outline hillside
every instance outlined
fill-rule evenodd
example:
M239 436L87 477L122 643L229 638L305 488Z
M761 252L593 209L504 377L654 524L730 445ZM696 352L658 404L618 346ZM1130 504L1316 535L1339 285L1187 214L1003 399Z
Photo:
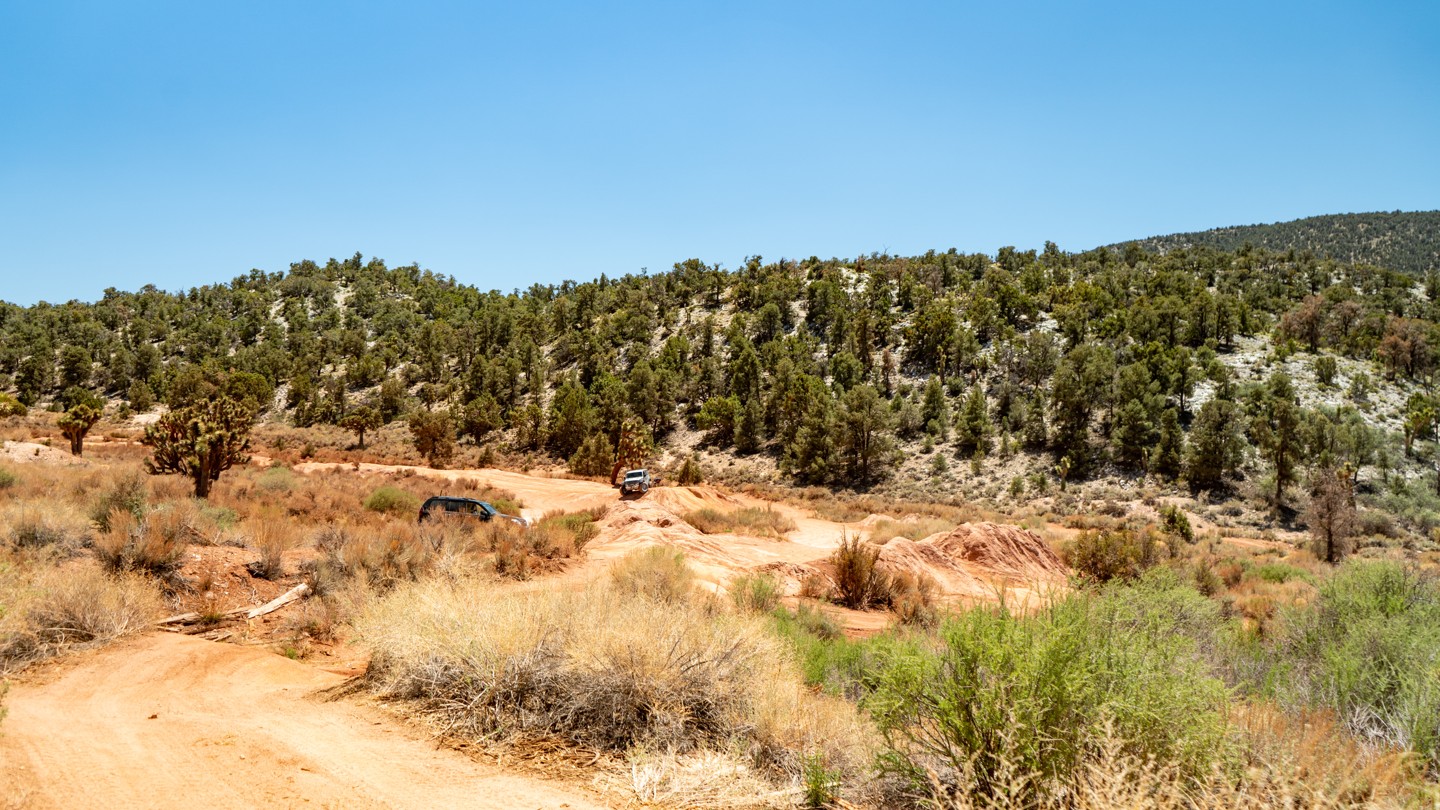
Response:
M1266 250L1062 251L1051 245L1043 252L947 253L767 262L756 256L734 272L689 259L660 274L487 293L413 266L390 268L376 258L296 263L287 273L259 273L182 293L110 291L99 303L0 307L0 389L24 406L62 410L99 393L119 418L222 393L244 403L268 426L312 431L283 441L310 446L327 425L391 436L384 454L331 442L344 460L419 461L406 432L428 432L427 462L566 466L576 474L605 475L625 442L671 475L694 454L708 477L745 482L827 487L1003 506L1065 490L1103 499L1142 483L1201 492L1292 521L1304 505L1306 483L1315 470L1348 468L1361 495L1401 519L1394 531L1425 537L1440 518L1429 465L1438 407L1423 392L1440 362L1440 309L1406 274Z
M1236 251L1246 244L1269 251L1306 253L1345 262L1370 264L1421 276L1440 267L1440 211L1408 212L1396 211L1315 216L1287 222L1218 228L1206 231L1149 237L1135 241L1142 249L1163 252L1183 247L1203 246L1223 251ZM1122 248L1122 243L1108 247Z

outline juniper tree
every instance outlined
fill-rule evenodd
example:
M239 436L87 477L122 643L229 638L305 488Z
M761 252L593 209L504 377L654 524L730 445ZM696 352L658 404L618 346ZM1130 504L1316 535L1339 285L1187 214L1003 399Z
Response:
M338 426L344 429L356 434L359 448L365 449L365 432L380 428L381 418L378 410L370 406L361 406L353 410L339 420Z

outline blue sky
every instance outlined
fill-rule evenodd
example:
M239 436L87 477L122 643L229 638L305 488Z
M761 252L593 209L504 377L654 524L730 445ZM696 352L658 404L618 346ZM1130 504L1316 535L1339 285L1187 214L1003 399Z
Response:
M1345 211L1440 209L1440 5L1432 2L1002 3L692 2L605 4L0 2L0 300L95 300L105 287L178 289L356 252L425 267L489 289L665 268L690 256L735 267L748 255L803 257L1040 246L1048 238L1074 251L1131 237Z

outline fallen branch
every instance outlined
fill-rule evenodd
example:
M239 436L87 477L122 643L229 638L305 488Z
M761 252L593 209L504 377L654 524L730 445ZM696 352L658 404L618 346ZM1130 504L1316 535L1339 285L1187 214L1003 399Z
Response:
M222 613L205 615L198 612L189 612L175 615L156 621L157 629L186 634L195 634L207 632L223 622L241 617L253 619L273 612L308 595L310 589L307 584L302 583L269 602L257 607L241 607L228 610ZM202 625L203 629L185 627L189 625Z
M307 595L310 589L307 584L301 583L275 599L261 606L249 610L246 614L246 619L251 619L268 614Z

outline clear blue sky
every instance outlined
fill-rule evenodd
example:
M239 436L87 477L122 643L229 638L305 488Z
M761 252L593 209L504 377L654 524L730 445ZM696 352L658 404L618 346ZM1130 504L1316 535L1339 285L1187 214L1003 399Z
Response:
M413 262L489 289L663 268L691 256L733 267L753 253L773 258L1041 246L1047 238L1075 251L1124 238L1337 212L1440 208L1440 4L1430 2L840 3L733 2L593 3L49 2L0 4L0 298L20 303L97 298L105 287L178 289L358 251L398 264Z

